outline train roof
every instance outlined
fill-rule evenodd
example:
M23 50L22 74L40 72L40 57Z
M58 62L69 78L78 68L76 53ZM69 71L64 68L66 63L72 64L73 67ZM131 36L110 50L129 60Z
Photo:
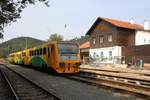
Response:
M12 53L8 54L10 55L14 55L12 54L17 53L25 52L27 50L33 50L39 48L44 47L50 44L62 44L60 43L65 44L78 44L73 42L67 41L58 41L60 42L54 41L50 41L52 42L47 42L41 45L40 45L30 48L19 51Z

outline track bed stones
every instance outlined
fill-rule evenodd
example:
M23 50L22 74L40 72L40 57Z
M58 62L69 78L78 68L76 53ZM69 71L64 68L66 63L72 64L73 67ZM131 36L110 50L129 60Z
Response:
M56 76L50 74L27 68L14 65L9 65L8 67L14 70L28 78L35 82L39 85L46 89L48 90L46 91L50 91L58 95L59 95L60 98L64 100L135 100L139 98L131 95L127 96L123 96L125 95L118 92L116 92L109 90L107 90L103 88L96 86L90 85L92 84L87 84L82 82L70 79L58 75ZM140 100L144 100L146 99L142 99ZM120 95L115 95L118 94Z
M12 92L10 87L9 87L8 83L6 81L4 78L3 74L2 75L1 68L0 68L0 100L16 100L15 97ZM0 66L1 67L1 66Z
M7 68L4 68L3 66L3 70L6 74L8 78L16 92L16 93L18 96L20 100L60 100L60 99L56 97L52 94L51 94L48 92L39 87L26 79L27 78L22 77L18 74L11 70Z

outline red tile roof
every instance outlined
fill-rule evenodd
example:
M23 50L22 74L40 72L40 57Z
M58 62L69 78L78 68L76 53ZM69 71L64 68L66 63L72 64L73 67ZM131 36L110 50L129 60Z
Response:
M91 34L90 33L96 26L99 22L100 20L104 20L104 21L108 22L117 27L125 28L133 30L140 30L147 31L143 29L145 28L141 25L137 24L136 23L132 24L129 22L117 20L108 18L99 17L92 26L87 33L87 34ZM150 31L149 29L148 31Z
M129 22L121 21L107 18L100 18L118 27L126 28L136 30L144 30L144 27L142 25L136 24L137 23L132 24Z
M85 49L90 48L90 42L88 42L90 41L86 42L79 46L80 49Z

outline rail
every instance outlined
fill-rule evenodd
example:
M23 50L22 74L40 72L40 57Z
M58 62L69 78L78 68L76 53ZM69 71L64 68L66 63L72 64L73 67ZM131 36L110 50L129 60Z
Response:
M3 72L0 68L0 72L2 76L6 81L10 88L10 89L14 96L16 100L19 100L19 98L16 92L8 78L4 71Z
M150 83L148 82L143 81L145 82L143 82L139 80L134 79L134 80L123 77L120 78L118 75L118 77L114 76L110 75L112 76L106 75L102 75L94 73L85 72L81 72L81 73L75 75L69 76L64 76L66 77L77 80L90 83L102 86L106 86L109 87L123 90L135 93L136 94L144 95L149 97L150 95Z
M43 95L42 94L47 96L44 97L47 97L43 99L45 100L48 96L48 98L53 98L53 100L61 100L56 94L52 93L49 91L45 89L37 84L36 84L31 80L20 74L16 71L11 69L12 68L10 68L6 66L4 67L6 68L10 71L11 71L21 78L22 80L26 80L25 81L21 83L25 83L23 84L26 85L25 82L26 81L27 82L33 86L34 87L36 88L33 88L41 91L40 93L43 93L39 95ZM12 85L10 86L15 90L14 87L16 86ZM18 99L16 100L21 100L19 98L21 97L17 96ZM18 95L20 94L18 94L15 92L15 95ZM9 83L11 84L10 80ZM6 79L9 80L9 78ZM24 91L23 89L22 91ZM5 76L6 76L6 75L5 74ZM20 79L20 81L21 81L21 80ZM15 83L15 85L16 85L16 84ZM28 91L28 90L27 89L27 91ZM29 98L29 97L28 96L28 98ZM31 98L32 98L32 97L31 96Z

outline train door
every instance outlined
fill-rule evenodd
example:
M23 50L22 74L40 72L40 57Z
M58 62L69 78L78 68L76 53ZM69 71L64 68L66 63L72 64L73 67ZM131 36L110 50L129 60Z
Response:
M26 50L25 63L27 65L31 64L30 63L30 52L29 51L31 50Z
M51 52L51 46L48 46L47 49L47 62L48 66L51 66L51 58L50 60Z
M49 54L50 52L49 60L52 68L55 68L56 64L56 58L55 49L55 45L51 45L51 48Z

